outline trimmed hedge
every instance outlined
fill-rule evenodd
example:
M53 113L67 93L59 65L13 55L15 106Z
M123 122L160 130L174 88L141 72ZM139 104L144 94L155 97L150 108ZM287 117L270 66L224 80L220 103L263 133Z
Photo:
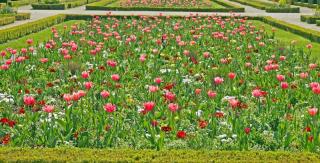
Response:
M62 22L65 21L66 15L64 15L60 14L62 15L57 15L49 17L32 22L17 26L2 30L0 30L0 43L4 43L10 40L16 39L29 34L32 33L37 32L46 28L50 27L54 25Z
M16 20L23 20L30 19L31 15L30 13L17 13L15 16Z
M266 10L266 12L273 13L298 13L300 12L300 8L296 7L289 7L284 8L276 7L275 4L271 3L272 2L267 2L252 0L229 0L232 1L237 2L241 4L251 6L255 8L261 9L262 10ZM275 7L272 7L273 6Z
M16 14L4 14L0 15L2 17L10 17L14 16L16 20L23 20L30 19L31 14L29 13L18 13Z
M267 17L261 17L261 19L260 20L266 23L271 25L285 30L301 36L306 38L312 41L314 41L320 43L320 32L318 31L305 28L301 27L297 25L291 24L284 21L273 18L269 16L265 16Z
M14 23L16 19L15 18L14 16L9 16L7 17L0 17L0 26L6 25L9 24Z
M307 3L299 2L295 2L292 4L299 6L313 8L317 8L319 5L320 7L320 5Z
M95 2L98 0L75 0L77 1L64 2L66 3L52 4L36 3L32 4L32 8L34 9L43 10L64 10L68 8L72 8L84 5L88 3Z
M229 11L236 12L244 12L244 8L225 2L221 0L211 0L217 3L226 7L231 7L229 8L220 8L200 7L187 7L183 8L177 7L158 7L138 6L132 6L128 7L116 6L107 6L110 4L116 1L114 0L104 0L86 5L86 10L104 10L108 11L112 10L121 11L185 11L204 12L231 12Z
M320 26L320 20L317 20L316 23L317 26Z
M26 148L0 148L0 160L7 162L289 162L320 162L320 158L319 154L298 152L289 152L279 151L275 152L253 151L219 151L197 150L164 150L160 151L150 150L117 149L99 149L77 148L42 148L38 149Z
M291 7L289 8L266 8L266 10L265 8L266 12L273 13L300 13L300 8L298 7Z
M229 0L232 1L237 2L244 5L248 5L253 7L256 8L260 9L265 10L266 6L268 6L271 4L267 2L258 2L254 1L242 0Z
M10 1L9 0L8 5L14 7L18 7L31 4L32 3L39 1L37 0L20 0L16 1Z
M38 3L34 3L31 5L33 9L42 10L63 10L67 7L66 6L65 4L44 4Z
M315 24L317 20L320 20L320 16L308 15L301 15L300 20L303 22L307 22L309 24Z

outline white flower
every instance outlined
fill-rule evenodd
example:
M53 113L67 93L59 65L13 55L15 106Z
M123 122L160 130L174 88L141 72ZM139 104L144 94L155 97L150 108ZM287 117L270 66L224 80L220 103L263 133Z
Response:
M199 110L196 112L196 116L201 117L201 116L203 112L202 110Z
M228 136L226 134L222 134L222 135L217 136L217 138L222 139L226 138Z
M237 137L236 133L235 135L234 133L231 137L234 139L238 138Z

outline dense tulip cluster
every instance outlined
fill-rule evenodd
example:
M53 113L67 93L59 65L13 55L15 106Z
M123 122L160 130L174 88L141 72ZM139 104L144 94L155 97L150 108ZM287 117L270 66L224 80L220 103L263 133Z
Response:
M39 45L34 44L37 40L28 40L24 49L8 48L1 52L0 85L0 139L2 145L41 147L53 147L63 145L82 147L120 147L147 148L240 149L275 150L279 149L319 151L319 98L320 90L318 65L309 61L309 52L304 52L293 45L281 48L273 34L269 35L243 18L232 16L224 19L216 16L207 16L201 17L192 15L187 17L176 18L164 17L126 17L118 18L110 16L103 18L95 17L92 21L67 27L61 31L52 28L52 39Z
M207 7L212 5L212 1L211 3L210 0L121 0L120 3L120 5L125 7L132 6L139 6L160 7Z

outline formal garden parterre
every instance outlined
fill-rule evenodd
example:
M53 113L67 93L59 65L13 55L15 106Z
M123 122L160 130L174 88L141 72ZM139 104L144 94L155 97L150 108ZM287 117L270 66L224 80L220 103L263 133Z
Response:
M0 160L13 161L48 161L67 162L72 161L153 162L206 162L211 161L226 162L231 161L274 162L290 160L294 162L316 162L320 160L319 154L320 131L319 126L319 96L320 92L319 73L320 32L308 29L266 16L246 17L233 13L228 16L219 16L215 14L191 14L187 16L151 16L143 15L119 16L108 13L104 15L86 15L60 14L6 29L0 31ZM232 3L220 0L206 1L186 1L172 0L160 1L136 0L117 1L105 0L92 3L86 2L86 8L96 10L138 10L181 11L194 9L196 11L230 11L235 8L239 13L245 9ZM30 14L13 13L3 13L3 18L15 19L30 18ZM320 24L315 16L301 16L302 21ZM269 3L277 5L269 8L281 8L282 1L274 2L263 1L265 6ZM51 4L63 4L65 9L72 7L65 3L74 1L57 1ZM5 12L9 9L7 5L1 5ZM281 9L294 7L286 5Z
M165 17L96 17L91 21L80 22L59 31L53 28L50 40L37 44L37 40L28 39L24 48L18 49L7 48L1 53L3 62L1 68L3 99L1 103L2 145L55 147L62 145L81 147L124 147L160 149L174 148L209 149L237 149L276 150L283 149L295 151L304 150L317 151L319 139L317 102L319 85L317 81L317 64L308 59L312 49L312 44L307 44L308 51L302 51L293 44L288 47L279 47L273 33L267 34L250 23L244 18L236 17L222 18L214 16L200 17L194 16L177 18ZM79 15L70 15L68 19L85 19L89 18ZM18 84L11 85L12 81Z

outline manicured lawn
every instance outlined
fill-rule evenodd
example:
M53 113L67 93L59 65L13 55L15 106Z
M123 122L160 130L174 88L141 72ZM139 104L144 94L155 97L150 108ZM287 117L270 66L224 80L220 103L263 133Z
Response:
M303 37L281 29L277 28L275 28L272 26L263 22L255 20L249 20L255 25L260 28L264 28L269 34L272 34L272 30L273 28L276 29L275 36L281 43L281 44L285 46L289 46L291 44L292 40L296 40L297 41L296 45L299 47L305 49L303 50L308 50L306 47L306 45L310 43L313 45L312 52L312 57L318 61L320 60L320 44L315 42L311 42L311 41Z
M68 148L55 148L51 149L49 148L41 149L19 148L0 148L0 160L4 161L13 162L21 161L22 162L26 161L33 162L42 162L46 161L55 162L55 161L62 162L83 162L88 161L90 162L95 161L126 162L203 162L286 162L290 159L290 162L319 162L320 158L319 155L311 153L283 152L262 152L254 151L256 152L233 151L210 151L198 150L200 151L192 150L166 150L162 151L148 150L129 150L119 149L115 150L109 149L90 149Z
M28 39L32 39L38 42L41 42L46 41L50 39L52 35L51 30L51 28L47 28L47 29L40 31L40 32L28 35L15 40L13 40L3 44L0 44L0 51L3 50L4 50L9 47L11 48L20 49L25 47L26 46L26 42ZM76 23L82 23L86 21L80 20L72 20L56 25L52 26L55 27L57 30L62 31L64 27L65 26L66 26L70 28L70 26Z

